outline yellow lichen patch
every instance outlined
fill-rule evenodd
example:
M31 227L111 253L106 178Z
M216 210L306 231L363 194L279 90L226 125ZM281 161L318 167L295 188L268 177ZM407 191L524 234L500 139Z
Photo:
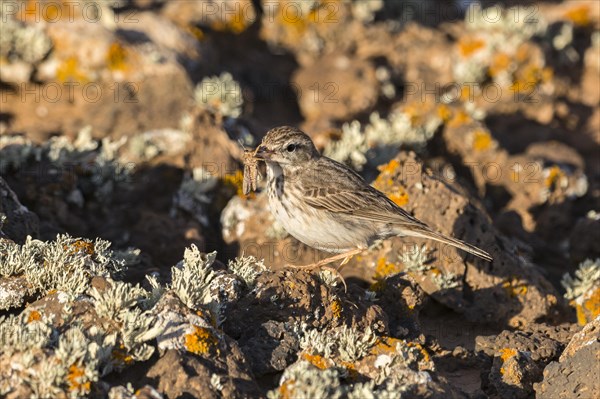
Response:
M544 180L544 184L547 188L552 190L556 188L560 185L561 180L565 179L566 175L559 166L554 165L547 170L547 175Z
M431 360L431 358L429 354L425 348L420 344L416 342L407 342L407 345L410 347L414 347L418 349L423 357L423 361L429 363Z
M504 362L510 358L516 356L518 353L518 351L514 349L510 348L504 348L500 350L500 356L503 362Z
M495 77L508 70L511 63L511 59L508 54L504 53L505 52L501 52L494 55L492 59L491 63L488 69L488 72L491 77Z
M28 316L27 323L31 323L32 322L41 320L42 316L40 312L35 310L34 310L30 312Z
M251 192L247 195L244 194L243 185L244 175L243 177L243 172L238 170L234 173L230 173L226 174L223 178L223 182L225 186L231 187L235 189L238 196L245 199L250 198L254 198L255 196L254 192Z
M395 159L393 159L386 164L378 166L378 170L380 171L381 175L386 174L393 174L397 171L400 166L400 162Z
M528 63L518 70L515 73L513 77L513 84L509 87L515 92L520 93L525 92L523 93L533 94L533 90L541 83L550 81L553 76L553 70L549 67L541 67L533 63Z
M126 349L123 344L120 344L120 345L112 350L111 354L112 358L117 364L118 365L129 365L133 363L134 361L132 356L128 354L127 350Z
M119 71L123 71L129 68L127 63L128 57L128 50L119 43L116 42L111 44L111 45L106 56L106 62L108 70Z
M295 384L295 380L286 380L279 388L280 399L290 399L294 398L294 393L292 388L291 387Z
M458 42L458 48L461 55L466 58L472 55L476 52L481 49L485 47L485 41L481 39L464 36Z
M388 198L401 207L407 205L409 201L409 197L407 192L403 190L405 189L400 188L395 192L388 195Z
M74 254L81 253L92 256L95 252L93 243L83 240L78 240L67 246L62 247L65 250L69 250L69 254Z
M387 262L386 258L379 258L375 270L374 279L377 280L385 279L388 276L401 272L402 270L398 264Z
M221 19L217 19L212 22L210 26L213 30L224 32L230 32L236 34L238 34L244 31L250 26L253 21L248 19L245 10L247 9L244 7L236 7L236 11L227 18L227 14L224 14L225 18Z
M491 148L493 143L493 140L490 133L482 129L478 129L473 133L472 146L473 151L485 151Z
M440 104L437 108L436 110L437 116L445 122L449 121L452 116L452 112L449 106L445 104Z
M191 25L190 25L186 27L186 30L199 41L201 41L205 39L205 35L203 30L198 27Z
M453 115L453 116L448 123L449 128L450 127L458 127L466 124L470 122L471 118L467 113L462 110Z
M502 286L510 297L525 296L528 290L527 283L521 282L518 278L514 277L502 283Z
M330 309L335 319L336 318L340 318L342 314L342 306L341 302L337 299L336 299L334 300L333 300L330 306Z
M570 8L570 9L565 12L564 17L575 25L578 26L587 26L591 23L590 14L590 9L588 4L580 4Z
M56 80L62 83L69 82L76 82L83 83L88 82L88 78L86 74L80 69L78 61L75 57L71 57L61 63L57 69L56 74Z
M504 363L511 358L512 358L518 355L518 351L514 349L510 348L504 348L500 350L500 357L503 363ZM506 372L506 370L504 366L503 365L500 369L500 372L503 376Z
M600 313L600 287L596 287L591 294L582 300L581 303L575 303L576 308L578 324L583 326L596 318Z
M354 363L346 361L341 361L339 365L345 368L348 374L349 379L351 380L355 380L358 378L359 374Z
M185 335L185 346L188 351L195 354L202 355L208 354L212 352L216 347L218 343L218 339L214 336L210 330L206 328L197 326L193 326L195 331Z
M423 116L422 114L425 103L421 103L417 104L410 104L405 106L401 111L408 115L410 122L411 126L417 126L422 124Z
M90 381L85 381L85 370L81 367L74 364L69 367L69 372L66 377L69 387L69 391L74 392L88 394L91 389L91 385Z
M403 342L402 340L392 337L384 336L379 338L374 346L370 350L369 354L373 355L388 354L392 353L396 351L397 344Z
M320 355L312 355L307 353L303 353L302 358L309 362L313 365L322 370L326 369L329 367L330 361Z

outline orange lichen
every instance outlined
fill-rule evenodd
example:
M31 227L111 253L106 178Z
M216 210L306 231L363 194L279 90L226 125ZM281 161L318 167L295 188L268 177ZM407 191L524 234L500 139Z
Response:
M85 253L84 254L92 256L95 252L93 243L88 241L82 240L77 240L69 245L62 246L64 250L69 250L69 254Z
M379 258L375 270L374 279L377 280L385 279L388 276L398 273L402 271L398 264L387 262L386 258Z
M545 187L552 190L558 187L561 181L565 178L565 174L559 166L554 165L548 169L548 175L545 177L544 182Z
M227 13L225 14L223 19L217 19L212 22L210 26L213 30L224 32L230 32L236 34L238 34L246 30L250 25L252 21L247 19L246 8L242 7L236 7L236 11L228 17Z
M119 346L113 349L111 353L112 359L116 361L117 365L129 365L133 363L134 361L133 357L129 354L123 344L120 344Z
M342 307L341 302L337 299L335 300L333 300L330 306L330 309L335 319L336 318L340 318L342 314Z
M127 49L117 42L111 44L111 45L106 56L107 69L115 71L123 71L129 68L127 63L128 57L128 53Z
M528 63L514 73L513 84L509 87L514 91L518 93L524 92L532 94L534 88L538 86L540 83L549 82L553 76L553 70L549 67L541 67L533 63Z
M87 76L79 67L77 58L71 57L61 63L57 69L56 74L56 80L62 83L67 82L75 82L84 83L89 81Z
M590 10L589 5L585 4L581 4L571 8L565 12L564 17L575 25L584 27L589 25L591 21L590 16Z
M516 356L518 353L518 351L514 349L510 348L504 348L500 350L500 356L503 362L504 362L510 358Z
M591 294L582 300L581 303L575 303L576 310L577 316L578 324L582 326L595 319L600 313L600 287L596 287Z
M30 323L34 321L38 321L41 320L42 316L40 312L35 310L34 310L30 312L28 316L27 323Z
M309 362L313 365L322 370L326 369L329 367L330 361L320 355L312 355L307 353L303 353L302 356L303 359Z
M244 177L242 171L239 170L234 173L230 173L226 174L223 178L223 182L225 186L233 187L236 191L236 195L244 199L255 198L255 194L251 191L248 195L245 195L243 189L243 183Z
M491 77L495 77L508 70L511 63L511 59L508 54L504 53L505 52L501 52L494 55L492 59L491 63L488 69L488 72Z
M493 140L489 132L482 129L477 129L473 134L472 149L475 151L485 151L491 148L493 143Z
M500 350L500 356L503 363L510 359L511 358L518 355L518 351L514 349L510 348L504 348ZM500 369L500 372L503 376L506 372L506 370L504 366L503 365Z
M205 39L205 34L203 30L198 27L191 25L190 25L186 27L186 30L191 34L199 41L201 41Z
M422 124L423 115L422 114L425 104L426 103L420 103L418 104L410 104L405 106L401 111L408 115L410 122L411 126L417 126Z
M292 379L284 381L281 386L279 388L280 399L294 399L295 397L293 386L295 385L296 381Z
M452 112L449 106L445 104L441 104L437 107L436 112L437 114L440 119L445 122L449 121L452 116Z
M400 187L397 191L388 195L388 198L398 205L400 206L404 206L408 204L409 200L409 198L408 193L401 188Z
M520 281L517 277L514 277L502 283L502 286L510 297L523 296L527 295L528 287L526 283Z
M458 48L461 55L466 58L470 56L485 46L485 41L481 39L469 37L470 36L463 36L458 42Z
M69 385L69 391L87 394L91 389L91 385L90 381L81 382L85 379L85 371L82 367L72 364L69 368L69 372L66 377L66 379Z
M402 340L396 338L384 336L378 339L376 343L371 349L369 354L374 355L388 354L392 353L396 351L396 347L398 343L403 342Z
M465 111L461 110L459 112L455 113L448 123L449 128L450 127L458 127L466 124L470 122L471 118Z
M407 346L417 348L420 352L423 358L423 361L429 363L431 360L431 358L429 354L425 348L420 344L416 342L407 342Z
M197 326L193 326L195 331L185 335L185 346L188 351L195 354L202 355L208 354L212 352L216 347L218 343L218 339L214 336L210 330L206 328Z
M386 164L378 166L378 170L383 174L392 174L396 172L400 166L399 160L393 159Z

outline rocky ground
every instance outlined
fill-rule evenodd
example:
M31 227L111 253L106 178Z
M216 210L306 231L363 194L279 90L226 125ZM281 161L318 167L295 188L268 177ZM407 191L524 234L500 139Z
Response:
M490 2L315 1L208 0L192 1L131 0L66 2L1 0L0 13L0 397L226 398L448 398L599 398L600 392L600 4L593 0L557 2L508 1L501 7ZM495 259L490 263L424 240L391 239L354 258L343 271L348 290L328 271L313 273L287 267L327 256L293 240L270 215L264 191L242 194L241 146L254 147L269 128L285 124L302 127L326 155L348 164L405 209L437 230L485 248Z

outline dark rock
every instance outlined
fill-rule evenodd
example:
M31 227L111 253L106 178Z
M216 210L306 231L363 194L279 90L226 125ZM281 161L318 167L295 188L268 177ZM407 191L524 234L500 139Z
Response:
M36 214L30 211L24 206L20 202L16 195L11 189L3 178L0 176L0 218L3 214L6 218L3 223L0 220L0 237L5 236L18 243L22 244L28 235L37 238L39 231L39 220Z
M535 385L536 397L541 399L568 398L593 398L600 397L600 380L598 376L598 366L600 362L600 316L586 325L581 332L575 334L558 361L550 363L543 371L543 381Z

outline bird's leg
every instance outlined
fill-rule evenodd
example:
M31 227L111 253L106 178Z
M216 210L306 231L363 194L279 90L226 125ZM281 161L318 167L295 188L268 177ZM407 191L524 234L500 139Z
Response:
M326 265L336 261L342 259L342 261L338 268L338 270L343 266L355 255L363 251L363 249L353 249L353 250L326 258L319 261L311 264L298 266L296 265L288 265L293 268L304 269L309 269L320 268Z
M364 251L364 249L355 249L350 251L327 258L324 259L312 264L299 266L293 265L287 265L292 268L303 269L313 269L320 268L325 269L330 271L340 279L344 286L345 291L347 291L347 286L343 277L340 272L341 268L348 263L351 258L355 255ZM326 266L327 265L340 259L343 260L337 268Z

